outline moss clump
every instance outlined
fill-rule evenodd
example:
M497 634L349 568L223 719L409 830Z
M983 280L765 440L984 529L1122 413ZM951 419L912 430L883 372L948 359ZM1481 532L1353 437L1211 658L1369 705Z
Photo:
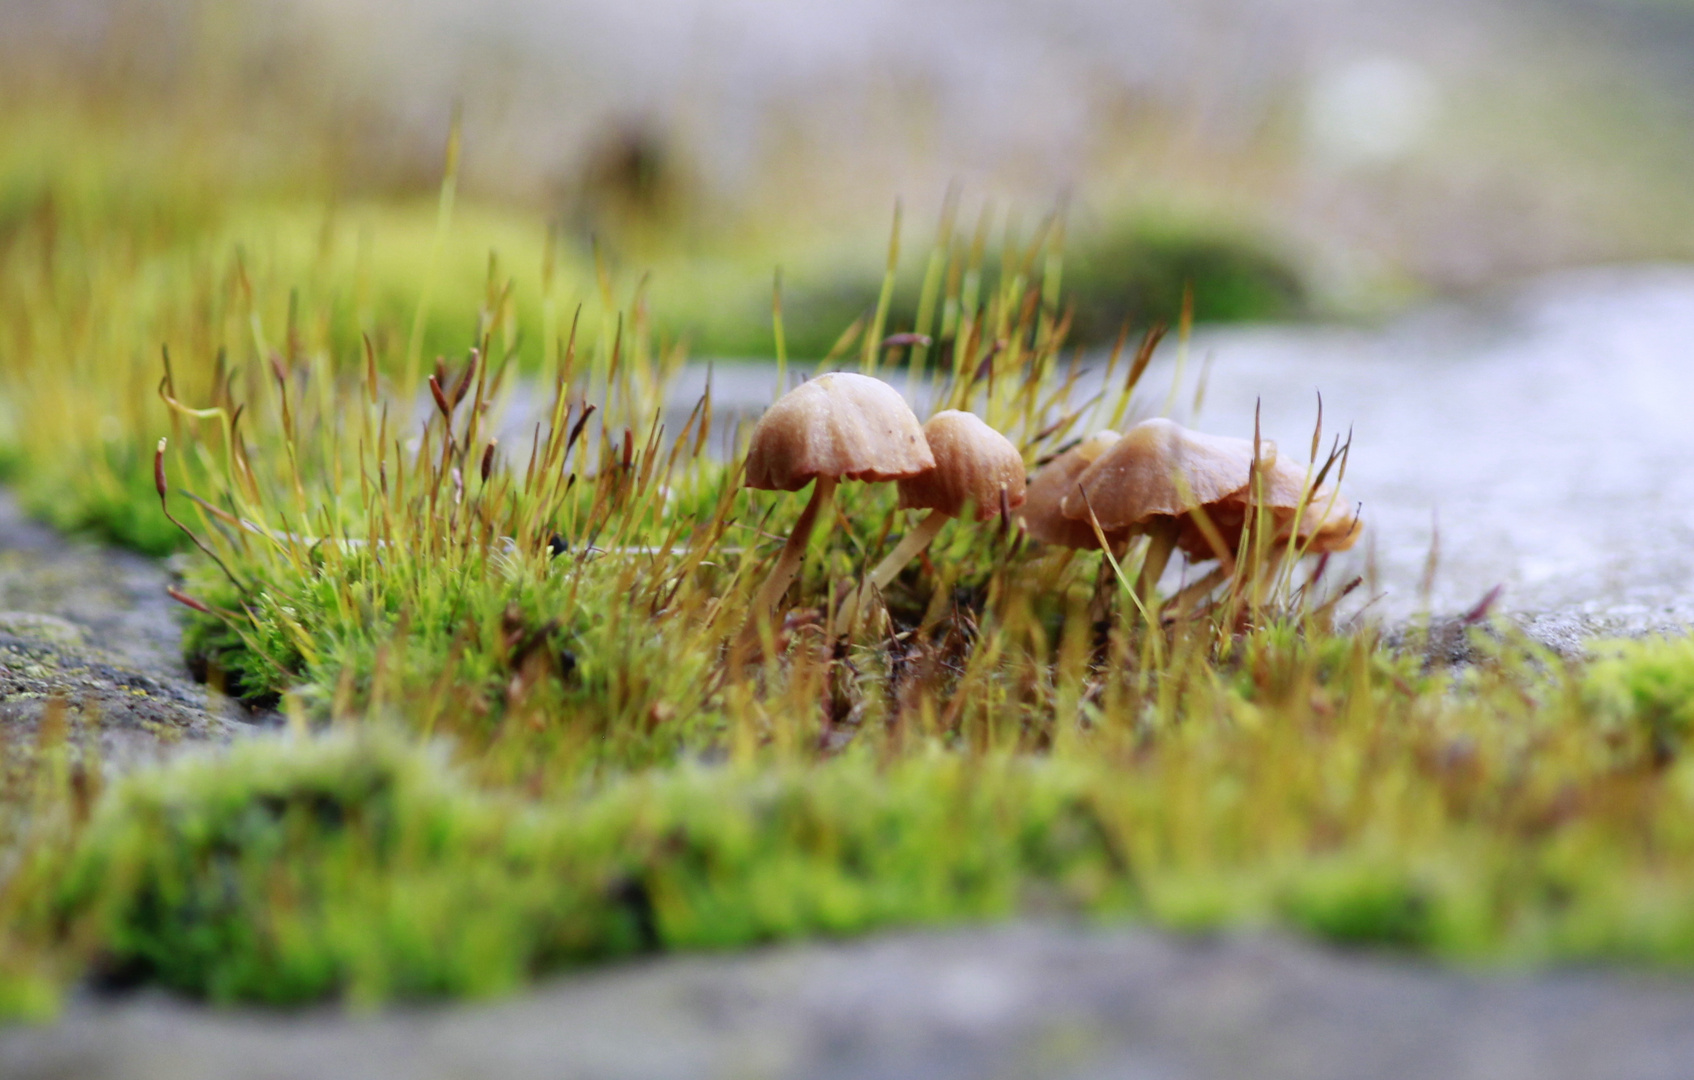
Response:
M1058 262L1028 261L1002 247L979 256L980 296L990 296L1007 282L1007 272L1024 276L1023 284L1043 292L1049 272L1060 272L1060 308L1073 312L1067 342L1097 348L1111 345L1125 323L1175 325L1181 316L1185 291L1192 289L1195 320L1206 323L1285 319L1310 314L1309 292L1295 261L1257 233L1214 221L1149 216L1091 231L1073 225ZM884 267L868 260L845 260L833 265L787 276L783 290L783 321L788 355L801 361L826 357L854 322L869 325L882 288ZM732 269L714 278L723 294L717 304L690 306L699 310L694 319L666 320L699 354L742 357L774 355L770 286L767 274ZM888 333L912 330L919 325L926 252L916 245L900 265L883 329ZM944 317L934 315L923 327L938 340L935 356L946 356L952 328ZM961 271L969 255L957 245L943 265L949 273Z
M26 899L12 939L63 974L86 966L107 982L149 982L215 1001L300 1002L497 994L559 967L657 950L712 949L885 927L1041 914L1129 915L1186 931L1277 922L1329 941L1446 956L1636 960L1685 966L1694 955L1692 840L1680 823L1694 791L1693 773L1607 764L1598 732L1570 746L1574 731L1526 742L1521 722L1501 722L1469 765L1439 729L1319 716L1264 724L1243 704L1123 758L914 752L883 762L858 751L824 761L674 767L581 781L570 791L539 799L475 787L435 749L375 725L313 739L266 739L131 778L110 792L75 845L33 858L12 895ZM12 1011L39 1011L44 980L30 965L6 970ZM1528 782L1513 765L1532 744L1544 771Z
M61 992L58 982L45 968L38 956L17 953L9 949L0 958L0 1021L36 1022L50 1020L58 1011ZM11 946L10 942L0 939L0 945Z
M520 981L538 948L536 937L571 920L566 888L550 888L520 861L527 834L521 813L467 791L437 757L377 736L292 742L256 741L223 758L190 761L131 781L104 807L51 890L53 922L97 944L96 972L107 981L153 983L216 1001L247 1000L287 1005L341 994L357 1001L424 994L484 995ZM586 936L604 941L617 935L600 930Z
M1601 658L1589 668L1584 688L1586 701L1602 723L1612 725L1620 736L1641 741L1655 760L1665 763L1678 754L1694 729L1694 637L1607 643L1597 647Z
M1289 885L1280 905L1284 914L1293 925L1316 936L1347 945L1379 945L1411 949L1428 948L1438 942L1437 903L1430 889L1398 865L1355 859L1327 864L1319 863L1305 870Z
M1068 245L1063 279L1068 301L1075 308L1070 339L1099 344L1111 341L1125 321L1176 323L1181 315L1185 290L1192 289L1194 318L1202 323L1289 318L1307 312L1309 305L1305 287L1292 263L1259 238L1213 226L1193 227L1176 222L1143 222L1111 229L1096 236L1078 236Z
M855 322L869 323L875 311L883 281L880 268L868 268L859 273L837 271L810 279L791 280L785 285L782 299L785 342L788 355L800 361L816 361L828 356ZM690 338L694 351L706 356L763 357L774 356L774 336L768 283L763 290L753 286L739 301L726 305L733 314L680 323L678 330ZM918 284L901 276L895 300L886 316L886 332L908 331L914 326L916 310L913 298Z
M885 774L857 759L811 773L780 771L755 778L733 769L688 769L623 781L569 804L538 808L471 790L434 752L368 731L313 740L249 742L223 758L188 761L126 782L101 810L55 880L42 924L69 940L94 942L96 972L107 981L155 983L210 1000L286 1004L335 997L358 1001L425 995L477 995L512 988L540 969L650 949L727 947L814 934L846 934L879 925L1005 915L1038 879L1076 908L1120 903L1105 831L1065 779L1055 773L943 759L910 763Z
M57 465L43 465L19 457L15 465L21 502L31 515L63 531L88 535L121 547L151 555L168 555L187 546L188 540L162 513L153 483L150 458L139 448L120 443L89 452L91 460L66 458Z

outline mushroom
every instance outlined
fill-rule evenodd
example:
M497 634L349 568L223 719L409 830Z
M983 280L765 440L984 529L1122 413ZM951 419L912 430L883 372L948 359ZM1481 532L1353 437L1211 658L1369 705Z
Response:
M1162 417L1137 424L1078 475L1060 504L1062 516L1087 524L1091 514L1107 537L1145 533L1151 537L1137 586L1141 596L1149 596L1187 524L1193 527L1192 510L1201 509L1208 514L1248 487L1254 458L1253 441L1196 433ZM1261 469L1275 460L1274 444L1261 443Z
M843 624L849 626L872 588L885 589L907 563L925 549L948 521L958 517L969 507L978 522L1019 507L1025 502L1026 480L1024 461L1014 444L971 413L947 409L935 415L921 428L935 462L932 469L898 481L899 509L926 509L930 511L874 569L843 613Z
M935 462L918 421L899 393L884 381L853 373L829 373L811 380L786 393L766 411L754 429L745 466L745 486L763 490L797 491L814 481L813 493L787 540L778 561L755 598L754 616L772 611L797 574L818 515L830 504L839 480L878 482L908 478L934 467Z
M1072 548L1089 549L1100 545L1090 522L1066 517L1060 506L1066 495L1074 491L1076 479L1098 458L1122 437L1118 432L1102 429L1055 457L1040 468L1029 481L1026 498L1021 514L1027 535L1039 542ZM1108 541L1119 539L1107 531Z

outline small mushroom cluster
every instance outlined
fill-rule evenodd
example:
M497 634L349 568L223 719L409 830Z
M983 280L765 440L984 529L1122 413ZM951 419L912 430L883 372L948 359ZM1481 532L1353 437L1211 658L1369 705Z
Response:
M1075 548L1118 547L1137 535L1150 537L1137 591L1147 596L1175 550L1197 561L1215 557L1228 564L1250 522L1263 510L1281 542L1293 541L1303 554L1349 549L1363 528L1332 485L1310 487L1310 467L1279 456L1273 443L1261 442L1256 460L1252 441L1196 433L1164 418L1140 422L1121 435L1107 430L1088 437L1047 463L1027 484L1022 456L1012 443L971 413L940 411L922 427L897 390L880 380L853 373L829 373L808 381L780 398L758 421L746 460L745 483L749 488L795 492L812 483L812 495L754 603L755 620L774 610L798 572L817 518L831 506L836 485L843 480L898 483L900 508L930 511L871 572L842 609L848 627L872 590L888 587L904 565L926 549L947 522L970 511L979 522L1020 509L1027 534L1036 541Z
M1024 515L1030 536L1043 542L1078 548L1118 546L1137 534L1150 537L1138 588L1145 596L1177 548L1196 561L1211 558L1230 560L1258 507L1267 510L1276 541L1294 541L1303 553L1339 552L1351 547L1363 530L1359 520L1332 485L1321 484L1308 491L1309 467L1279 455L1274 442L1260 442L1256 484L1253 441L1196 433L1164 418L1138 423L1126 433L1100 432L1053 459L1031 480Z
M921 426L897 390L880 380L853 373L827 373L784 394L761 418L753 433L746 464L745 484L754 489L796 491L813 482L813 495L790 534L776 566L755 599L755 618L774 609L800 568L804 550L820 513L830 505L836 484L845 479L872 482L898 481L901 509L929 509L929 513L872 572L844 612L850 623L865 592L888 585L904 565L926 548L948 521L971 509L978 521L1017 509L1025 499L1025 472L1022 457L1008 439L971 414L954 410L941 411Z

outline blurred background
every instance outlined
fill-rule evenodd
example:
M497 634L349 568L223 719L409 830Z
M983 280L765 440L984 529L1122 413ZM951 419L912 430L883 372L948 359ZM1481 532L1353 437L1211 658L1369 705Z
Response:
M1194 282L1201 320L1370 315L1567 265L1694 256L1694 4L1663 0L644 0L4 0L0 23L0 237L75 176L103 190L74 200L181 230L215 230L239 212L244 236L279 205L353 221L365 206L415 206L427 232L455 115L463 122L459 213L485 216L465 273L479 273L492 235L511 237L500 253L525 276L545 258L586 263L594 244L613 271L652 272L652 295L699 353L768 353L771 270L783 266L796 351L819 353L875 297L897 201L912 276L953 192L960 232L1028 237L1061 206L1078 339L1109 340L1125 316L1170 317L1184 282Z

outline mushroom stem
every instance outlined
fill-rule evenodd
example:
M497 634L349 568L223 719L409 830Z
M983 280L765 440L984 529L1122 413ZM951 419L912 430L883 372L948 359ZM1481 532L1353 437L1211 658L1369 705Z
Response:
M1210 592L1229 578L1230 572L1226 567L1220 564L1199 580L1190 583L1169 601L1174 610L1180 613L1197 608Z
M1144 603L1151 604L1153 592L1175 548L1181 528L1175 518L1160 518L1148 527L1149 543L1137 582L1137 591Z
M838 630L851 631L858 614L868 600L873 589L884 590L895 578L903 567L925 549L952 517L938 509L932 509L916 527L907 532L900 542L874 569L848 599L842 610Z
M757 618L772 612L800 570L808 542L820 512L831 504L837 481L835 477L819 476L814 482L812 495L790 534L775 567L760 589L754 602L752 615Z
M1111 572L1110 559L1120 559L1125 552L1126 544L1122 542L1113 542L1109 560L1103 552L1097 571L1094 590L1091 595L1087 610L1089 625L1097 625L1107 618L1111 609L1111 599L1115 593L1118 579Z
M880 590L886 589L906 564L929 546L942 529L953 518L940 510L931 510L916 527L906 533L898 545L879 563L868 577L866 584Z

